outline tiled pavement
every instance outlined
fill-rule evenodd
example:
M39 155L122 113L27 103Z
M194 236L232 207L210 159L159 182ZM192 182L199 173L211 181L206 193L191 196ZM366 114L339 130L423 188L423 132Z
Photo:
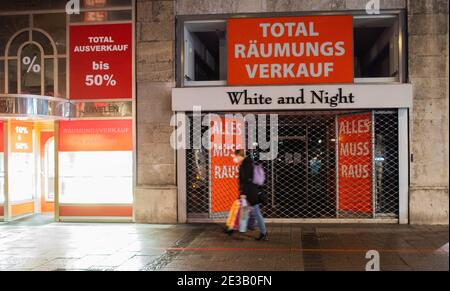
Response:
M253 239L257 232L236 235L229 237L222 232L222 226L214 224L176 225L66 223L39 223L35 225L15 223L11 224L0 224L0 270L210 270L240 270L364 270L367 260L365 256L367 250L379 250L381 270L449 270L449 260L448 245L449 237L448 226L428 226L353 224L275 224L268 227L270 237L269 241L258 242Z

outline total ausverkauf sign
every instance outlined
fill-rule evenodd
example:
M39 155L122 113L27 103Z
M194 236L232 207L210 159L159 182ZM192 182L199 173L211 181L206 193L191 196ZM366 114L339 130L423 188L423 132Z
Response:
M308 16L306 17L254 18L232 19L228 20L228 85L273 84L353 83L353 29L351 16Z
M103 99L132 98L132 24L108 24L104 25L74 25L70 27L70 99Z

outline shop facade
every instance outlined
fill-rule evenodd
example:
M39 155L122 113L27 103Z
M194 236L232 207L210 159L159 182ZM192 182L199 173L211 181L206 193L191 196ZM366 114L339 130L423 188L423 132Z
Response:
M420 29L418 23L435 27L431 17L443 25L449 22L442 12L448 11L448 5L415 1L402 1L394 3L382 3L380 12L374 13L366 3L345 1L341 3L300 1L294 3L287 1L263 1L256 3L221 2L215 6L210 1L202 1L200 6L191 6L192 1L176 1L177 27L175 38L176 48L176 86L171 93L171 109L179 114L174 124L178 124L177 177L178 220L190 222L224 221L231 201L237 197L236 170L230 154L236 147L243 149L266 169L266 183L262 189L268 196L268 201L262 211L268 221L287 222L447 223L448 185L445 181L447 176L448 148L444 145L441 149L441 161L428 157L424 137L446 143L448 136L443 130L426 131L423 124L446 126L448 107L444 105L436 116L425 114L435 102L430 94L448 100L448 84L439 76L448 74L448 66L443 65L432 68L423 61L435 55L442 61L448 60L448 42L436 41L436 36L449 34L445 29ZM259 160L261 153L270 151L270 146L260 149L259 131L251 126L260 116L266 123L262 140L270 140L270 133L276 129L278 155L272 160ZM367 123L367 133L346 131L346 124ZM213 136L205 148L198 138L212 129ZM441 43L441 51L426 46L425 41ZM271 127L271 115L276 115L277 126ZM325 96L336 96L340 101L335 104ZM319 27L322 21L328 23L323 30ZM324 50L316 54L315 45ZM341 50L349 51L349 60ZM334 53L327 50L327 46L334 47ZM327 76L327 62L332 66ZM256 144L248 143L252 136ZM428 174L435 177L425 181ZM418 61L425 67L419 68Z
M230 203L237 195L236 168L228 154L236 147L241 147L266 169L266 182L263 189L269 199L262 212L270 222L341 222L446 224L448 218L448 2L428 0L381 1L380 6L367 7L367 1L207 0L80 0L80 11L66 12L67 1L6 1L0 4L0 24L5 28L0 34L0 155L0 219L11 220L38 213L51 213L56 221L130 221L146 223L222 222Z
M52 216L55 221L133 221L134 157L134 98L135 94L134 77L134 6L132 1L81 1L79 14L69 14L66 10L66 1L39 1L33 4L22 3L15 5L4 3L0 11L0 21L2 28L0 39L0 97L1 139L2 143L0 217L5 221L11 221L35 214Z
M405 51L405 13L400 10L392 10L375 17L364 11L345 12L332 14L303 12L279 15L269 13L247 17L229 16L208 18L179 17L180 69L180 88L172 89L172 110L179 113L179 138L184 143L178 150L178 161L185 161L184 167L177 163L178 193L181 215L189 222L219 221L225 219L232 202L238 195L236 179L239 171L231 155L236 148L242 148L265 168L267 179L261 190L269 197L262 211L267 220L276 222L337 221L365 221L408 223L408 191L409 179L408 114L412 107L412 85L405 82L406 60ZM201 130L202 146L195 147L195 132ZM216 47L206 36L212 38L214 33L217 38ZM210 143L205 145L205 136L211 133Z

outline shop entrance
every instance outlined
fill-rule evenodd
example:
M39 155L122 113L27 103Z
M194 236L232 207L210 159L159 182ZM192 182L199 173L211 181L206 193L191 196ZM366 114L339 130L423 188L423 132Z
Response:
M54 216L55 189L54 185L55 181L55 143L54 132L41 132L40 141L41 148L40 149L40 156L41 164L40 171L41 187L40 208L41 212L50 215Z
M55 165L54 121L31 120L25 119L11 119L2 122L4 139L3 166L6 171L3 177L3 212L5 220L17 220L25 218L40 221L48 220L49 222L54 221L54 187Z
M347 111L283 112L278 114L278 126L277 157L272 160L259 160L260 154L267 151L260 148L247 149L246 153L265 168L266 180L260 190L266 194L268 199L261 209L265 218L274 219L351 219L398 218L399 208L399 165L398 114L394 109L382 111ZM212 153L205 149L188 149L186 153L187 220L193 222L227 217L227 212L212 213L210 209L211 201L216 198L215 202L224 204L220 195L229 195L233 198L238 196L237 192L226 183L218 184L217 177L211 178L210 174L216 174L217 163L211 159ZM212 189L216 189L221 186L216 196L210 195ZM208 130L208 126L202 126L202 135ZM270 136L268 127L265 137ZM223 209L229 207L223 204Z
M0 220L29 224L40 224L58 221L132 221L133 201L133 171L132 120L36 120L21 118L11 118L0 121L0 141L0 156L1 160L0 177L1 190L0 201Z
M297 204L306 206L308 205L307 160L307 145L306 136L285 136L279 138L278 147L278 157L272 161L273 173L273 188L271 192L271 206L280 217L284 213L290 217L301 217L305 211L301 207L297 207Z
M336 189L335 162L336 158L335 137L335 115L328 114L290 115L279 115L278 137L278 157L270 162L263 162L270 171L266 184L262 190L269 193L269 204L262 208L267 217L282 218L325 218L336 217Z

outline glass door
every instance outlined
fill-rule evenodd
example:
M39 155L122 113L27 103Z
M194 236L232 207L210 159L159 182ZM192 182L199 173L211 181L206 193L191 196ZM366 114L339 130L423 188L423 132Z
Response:
M9 213L10 219L17 219L34 213L35 209L36 185L36 162L34 140L35 142L34 124L30 121L24 121L10 120L9 123L8 169L8 200L10 209Z
M54 213L55 190L54 192L55 176L55 142L53 132L41 132L40 138L41 138L40 145L41 143L41 187L40 208L42 213Z

